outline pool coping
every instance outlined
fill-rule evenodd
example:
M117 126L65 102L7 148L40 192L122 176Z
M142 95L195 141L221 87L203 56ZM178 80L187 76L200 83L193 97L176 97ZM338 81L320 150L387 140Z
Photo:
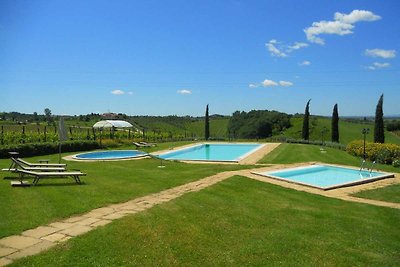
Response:
M250 173L257 175L277 180L289 183L313 188L325 191L341 188L349 187L364 184L395 177L395 174L381 171L378 172L384 175L353 181L341 184L337 184L325 187L321 187L314 185L296 181L283 178L269 174L268 173L270 172L287 171L305 168L318 165L334 167L346 168L355 170L359 170L359 168L355 168L354 166L350 166L330 164L313 162L307 165L299 166L291 168L284 168L272 171L262 173L257 171L253 171Z
M179 147L175 149L158 151L151 154L155 155L161 159L171 161L177 161L187 163L193 163L226 164L238 164L242 161L248 158L257 152L261 150L266 147L270 143L248 142L223 142L212 141L208 142L200 142ZM244 145L249 144L253 145L255 144L259 145L259 146L242 155L236 159L232 160L215 160L193 159L165 159L160 157L160 155L165 154L172 153L190 148L198 146L204 145L207 144L217 144L215 145L222 144L220 145L233 144Z
M107 161L105 162L118 161L137 160L143 159L145 158L149 158L149 157L148 153L144 152L146 154L138 156L133 157L125 158L101 159L88 159L76 158L76 156L85 153L94 153L102 151L112 151L110 150L94 150L96 151L84 152L80 153L63 157L63 159L68 161L87 162L92 162ZM119 151L138 151L143 152L143 151L132 149L125 149Z

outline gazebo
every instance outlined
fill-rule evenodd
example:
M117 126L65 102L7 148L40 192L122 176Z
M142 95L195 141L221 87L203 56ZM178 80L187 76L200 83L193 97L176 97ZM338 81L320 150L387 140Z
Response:
M133 125L130 123L126 121L120 120L103 120L98 122L93 125L93 128L101 128L99 129L108 128L133 128Z
M114 137L114 133L115 129L120 128L131 128L135 130L133 131L137 131L136 127L135 127L130 123L126 121L120 120L103 120L98 122L93 125L93 129L97 129L100 130L100 143L101 145L102 135L103 131L105 128L110 129L110 138L113 139ZM129 129L128 138L130 138L131 134L131 129Z

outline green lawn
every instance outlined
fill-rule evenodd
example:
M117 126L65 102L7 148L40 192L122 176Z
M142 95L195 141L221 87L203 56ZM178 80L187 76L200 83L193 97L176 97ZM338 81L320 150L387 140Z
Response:
M164 162L167 168L157 168L161 161L150 159L104 162L67 162L69 169L79 169L89 175L81 178L85 185L76 185L72 179L45 179L40 181L38 186L26 188L14 188L10 186L10 179L0 179L0 237L9 236L40 225L81 213L112 203L116 203L157 192L209 176L223 171L243 169L250 166L228 165L187 164L174 162ZM47 158L56 163L59 155L51 155L27 159L33 162L40 158ZM0 168L7 168L10 163L10 159L1 159ZM171 144L162 144L159 148L171 147ZM14 175L3 171L2 175L8 177Z
M44 253L17 261L10 266L180 266L345 266L397 266L400 261L400 210L343 201L293 190L236 176L199 192L187 194L182 197L140 213L126 217L81 236L70 240Z
M358 193L354 194L354 196L363 198L380 200L383 201L391 202L400 203L400 184L396 184L396 185L387 186L387 187L369 190L362 191Z
M373 134L374 124L364 124L360 122L358 123L341 120L339 122L339 127L340 143L346 144L354 140L360 140L364 138L361 132L363 128L369 128L370 132L367 136L367 141L373 142ZM331 140L331 119L322 117L310 116L310 140L320 141L322 138L321 134L321 130L325 127L328 131L324 134L324 140ZM301 117L294 117L290 119L293 126L285 131L283 135L289 138L301 139L301 137L303 118ZM400 144L400 136L388 131L385 131L385 141L388 143Z
M293 144L288 144L284 143L270 153L265 156L259 163L274 164L286 164L306 162L313 161L322 162L332 164L348 165L351 166L359 167L361 163L361 159L353 156L344 151L327 147L322 148L327 152L321 152L320 147L315 145ZM377 164L378 170L382 170L390 172L400 172L400 168L395 168L390 165Z

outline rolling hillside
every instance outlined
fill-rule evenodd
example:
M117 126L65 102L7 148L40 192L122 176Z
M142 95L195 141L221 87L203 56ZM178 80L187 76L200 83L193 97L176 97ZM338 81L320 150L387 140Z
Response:
M374 125L371 121L365 124L361 121L357 122L344 121L343 119L339 121L339 129L340 143L346 144L354 140L359 140L364 138L361 132L363 128L369 128L370 132L367 136L367 141L373 141L373 133ZM331 118L312 116L310 118L310 140L318 140L318 141L322 139L321 132L325 126L327 130L324 136L324 141L330 141L331 135ZM292 117L291 122L293 126L281 134L288 138L301 139L301 135L303 119L302 117ZM400 136L394 134L394 133L386 131L385 134L385 138L387 143L391 143L400 144Z

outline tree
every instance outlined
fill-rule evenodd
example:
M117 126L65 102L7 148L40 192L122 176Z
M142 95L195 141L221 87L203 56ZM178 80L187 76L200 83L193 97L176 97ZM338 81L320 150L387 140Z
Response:
M334 142L339 142L339 123L338 108L337 104L335 104L333 109L332 118L332 130L331 128L332 134L331 141Z
M208 103L206 107L205 120L205 140L208 140L210 135L209 122L209 110Z
M377 143L384 143L384 138L385 140L384 134L384 130L383 111L383 94L382 94L379 99L378 103L376 107L375 119L374 138L374 142Z
M304 117L303 122L302 135L302 139L305 140L309 140L309 114L310 116L309 109L309 104L311 100L312 99L309 99L306 105Z
M33 114L33 120L36 122L40 121L39 120L38 114L39 113L35 112Z
M52 116L51 114L51 110L49 108L45 108L44 112L45 114L45 121L47 121L50 126L51 122L53 122Z

